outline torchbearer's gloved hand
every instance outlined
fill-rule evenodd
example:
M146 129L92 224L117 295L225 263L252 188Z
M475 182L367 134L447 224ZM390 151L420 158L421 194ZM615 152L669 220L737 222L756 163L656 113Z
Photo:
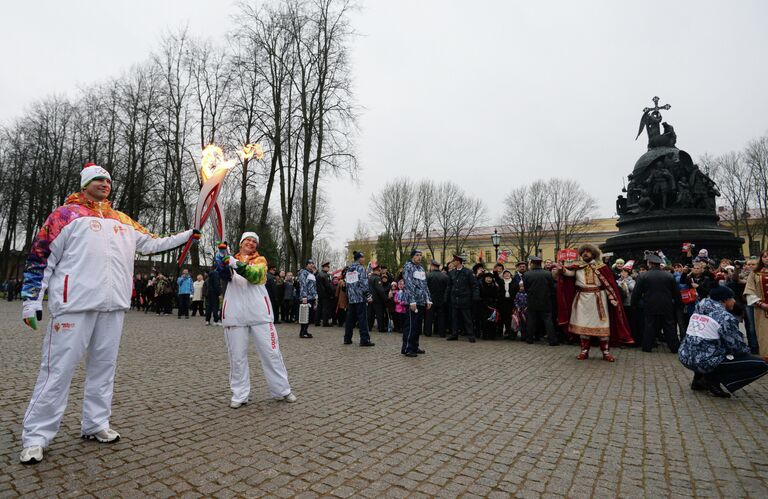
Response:
M38 321L42 321L42 304L35 300L27 300L23 302L22 317L25 324L34 330L37 330Z
M228 265L234 269L238 269L237 268L239 261L227 253L225 257L224 255L223 261L225 265Z
M196 229L193 229L191 238L193 242L194 243L200 242L199 241L201 237L201 233L200 230Z

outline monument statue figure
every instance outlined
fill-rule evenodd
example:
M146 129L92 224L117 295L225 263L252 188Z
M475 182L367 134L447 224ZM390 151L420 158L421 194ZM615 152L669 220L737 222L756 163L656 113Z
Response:
M648 132L648 150L657 147L675 147L676 141L676 134L673 127L666 122L663 122L660 110L668 110L672 107L668 104L661 106L657 105L660 100L658 96L653 96L654 107L650 108L648 107L644 108L637 135L635 141L638 138L644 129ZM660 130L660 123L665 128L662 134Z

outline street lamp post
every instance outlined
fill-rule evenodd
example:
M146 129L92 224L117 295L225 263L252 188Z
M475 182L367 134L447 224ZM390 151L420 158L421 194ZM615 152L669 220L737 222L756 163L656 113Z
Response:
M495 254L496 262L498 262L498 257L499 255L498 250L500 243L500 236L497 231L497 229L494 229L494 233L491 236L492 245L494 246L495 250Z

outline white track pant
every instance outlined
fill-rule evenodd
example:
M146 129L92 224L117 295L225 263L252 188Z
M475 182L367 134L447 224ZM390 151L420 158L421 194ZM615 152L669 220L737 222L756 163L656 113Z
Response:
M47 447L58 431L66 407L70 385L75 368L86 353L86 369L81 427L84 434L92 434L109 427L115 370L125 311L87 312L65 314L51 319L43 342L41 366L32 397L23 421L22 442L23 447L38 445Z
M225 328L225 338L228 350L230 365L230 387L232 391L232 402L247 402L250 392L250 379L248 357L249 338L253 339L266 379L269 391L272 397L282 397L292 392L288 380L287 371L280 351L277 333L273 324L269 323L250 326L234 326Z

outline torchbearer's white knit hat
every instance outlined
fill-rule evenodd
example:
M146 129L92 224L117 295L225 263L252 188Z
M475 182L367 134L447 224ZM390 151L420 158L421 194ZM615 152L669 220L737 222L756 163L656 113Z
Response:
M243 241L248 238L252 238L256 240L257 244L259 243L259 239L258 235L254 232L244 232L241 237L239 243L241 245Z
M92 180L105 178L111 180L110 174L104 168L93 163L90 162L85 164L80 174L81 178L81 188L85 188Z

